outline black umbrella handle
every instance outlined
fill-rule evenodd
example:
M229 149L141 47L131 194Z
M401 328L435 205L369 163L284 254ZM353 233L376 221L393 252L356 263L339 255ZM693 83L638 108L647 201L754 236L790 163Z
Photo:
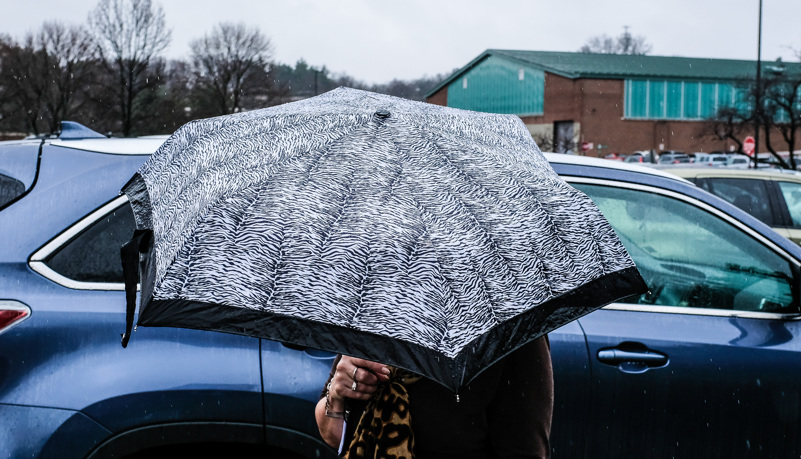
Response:
M139 282L139 254L145 251L150 240L151 230L135 230L132 239L126 243L121 248L121 257L126 296L126 327L125 332L122 336L121 343L123 348L127 347L128 342L132 331L135 311L136 307L136 299L137 285Z

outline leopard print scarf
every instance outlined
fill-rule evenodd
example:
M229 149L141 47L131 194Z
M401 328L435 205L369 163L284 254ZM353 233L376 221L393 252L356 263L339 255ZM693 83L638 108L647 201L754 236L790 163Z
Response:
M355 432L344 457L348 459L413 459L414 440L409 409L409 398L406 386L419 380L420 376L392 367L389 381L378 388L369 401L356 427Z

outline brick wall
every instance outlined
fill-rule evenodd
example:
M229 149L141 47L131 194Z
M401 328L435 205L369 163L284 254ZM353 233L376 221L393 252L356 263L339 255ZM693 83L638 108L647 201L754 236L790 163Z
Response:
M447 106L448 85L445 85L440 89L425 100L429 103L443 106Z

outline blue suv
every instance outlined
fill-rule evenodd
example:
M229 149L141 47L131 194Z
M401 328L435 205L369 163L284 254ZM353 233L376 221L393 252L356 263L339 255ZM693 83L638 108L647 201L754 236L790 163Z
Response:
M119 341L126 317L119 248L133 234L133 216L119 189L166 138L110 139L68 123L60 138L0 142L0 458L154 457L158 455L301 458L334 457L334 452L319 439L312 411L332 363L332 354L248 337L192 330L141 327L124 350ZM554 458L711 457L744 458L784 458L801 456L801 248L741 210L682 179L658 170L619 162L560 154L545 154L556 171L571 184L591 197L612 224L649 285L649 293L606 307L550 333L556 391L552 436Z
M276 457L299 458L335 457L319 438L312 411L331 366L333 355L306 349L291 349L277 343L248 337L180 329L139 328L127 350L118 342L125 323L125 302L119 248L133 232L133 216L126 200L118 196L119 189L166 138L111 139L67 122L59 138L1 142L0 147L0 383L0 458L122 457L173 451L205 458L220 450L228 457Z

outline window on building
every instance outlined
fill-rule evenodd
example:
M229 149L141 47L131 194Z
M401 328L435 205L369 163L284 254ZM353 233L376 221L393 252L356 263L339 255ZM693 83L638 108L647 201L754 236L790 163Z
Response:
M455 79L448 87L448 98L447 105L451 107L495 113L502 113L522 115L542 115L544 108L544 71L528 67L522 67L507 60L491 56L467 72L459 79Z
M665 91L666 81L656 82L658 81L649 82L648 95L648 117L658 119L665 118L666 95Z
M684 119L698 119L699 107L700 83L692 83L682 82L683 92L683 98L684 108L682 114Z
M671 119L681 118L683 113L683 86L682 82L672 81L666 81L666 92L665 96L666 100L666 106L665 117Z
M721 107L734 107L747 109L747 91L729 82L708 82L669 80L625 80L625 117L631 119L664 119L693 120L706 119L714 116Z

